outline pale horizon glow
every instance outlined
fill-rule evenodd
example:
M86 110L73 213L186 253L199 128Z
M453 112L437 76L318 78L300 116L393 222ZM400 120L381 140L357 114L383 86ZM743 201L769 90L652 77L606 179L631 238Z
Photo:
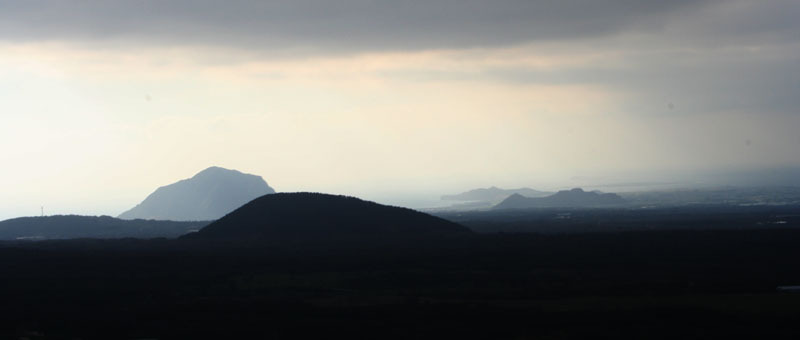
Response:
M720 39L705 18L753 12L730 5L706 6L702 15L667 18L658 29L634 29L570 39L555 38L469 46L363 48L327 53L309 40L312 53L294 53L291 47L271 49L226 45L215 41L176 45L150 42L146 39L69 37L0 39L0 219L37 214L43 205L47 214L116 215L138 203L158 187L186 178L212 165L262 176L277 191L313 191L346 194L397 204L412 200L435 200L439 195L492 186L549 190L637 181L680 181L692 186L695 174L800 167L800 120L797 82L800 41L786 33L731 34Z

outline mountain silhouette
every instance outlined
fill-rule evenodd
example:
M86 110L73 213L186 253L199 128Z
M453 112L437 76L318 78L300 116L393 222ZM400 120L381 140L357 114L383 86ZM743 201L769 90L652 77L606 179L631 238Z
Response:
M207 222L186 222L143 220L123 220L107 216L55 215L57 216L29 217L23 217L0 221L0 240L39 240L85 238L99 238L103 239L122 238L157 238L161 237L172 238L200 229L209 223Z
M123 219L148 219L182 221L197 221L214 220L219 218L257 197L275 192L261 177L218 167L210 167L200 172L191 178L161 187L151 194L143 202L118 216Z
M455 195L445 195L441 197L441 200L455 201L484 201L499 202L514 194L518 194L527 197L542 197L553 194L549 192L540 191L529 188L509 189L503 189L492 186L493 187L475 189Z
M607 207L623 205L627 203L623 198L616 194L611 193L587 192L579 188L569 190L563 190L549 196L537 198L530 198L517 194L511 195L492 209L513 209L536 208L569 207Z
M182 239L203 239L210 240L229 239L252 240L323 240L356 237L408 237L462 233L470 233L469 229L458 224L411 209L383 205L352 197L315 193L279 193L260 197L248 203L196 233L185 235Z

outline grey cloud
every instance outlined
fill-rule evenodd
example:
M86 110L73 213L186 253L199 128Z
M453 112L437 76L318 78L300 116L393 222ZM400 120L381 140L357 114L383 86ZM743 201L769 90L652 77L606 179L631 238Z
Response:
M84 42L130 42L152 44L220 45L251 49L304 49L323 52L473 47L506 45L538 40L555 40L602 36L629 30L658 30L671 18L689 12L700 11L709 6L709 1L697 0L654 1L610 0L541 1L519 0L494 1L462 0L394 1L360 0L329 1L325 0L245 1L241 0L218 1L202 0L142 1L85 1L34 0L30 1L0 1L0 41L33 41L62 40Z
M492 79L505 82L561 84L595 84L633 94L628 110L644 112L664 107L671 102L682 112L716 111L729 109L796 113L800 103L800 25L800 2L793 0L731 0L725 1L703 0L649 1L629 0L560 0L556 1L500 0L495 1L463 0L395 1L357 0L212 1L208 0L136 1L66 1L52 0L10 1L0 0L0 41L68 41L103 44L227 46L264 54L287 55L345 53L385 50L407 50L500 46L534 42L546 47L541 53L548 54L547 46L567 47L570 53L594 53L598 51L628 51L614 60L558 70L492 69L457 72L429 70L394 70L382 75L416 80L481 81Z
M647 46L630 49L609 59L603 59L575 66L566 66L554 69L542 69L518 67L491 67L479 70L461 71L434 71L419 69L396 70L381 72L381 76L409 81L484 82L488 80L502 83L548 85L584 85L595 86L627 94L629 98L624 101L624 109L629 112L648 113L690 114L703 112L744 111L765 114L800 114L800 50L800 44L782 44L774 43L751 50L747 47L692 49ZM602 47L593 46L587 48L593 52L603 51ZM673 104L673 109L668 108L669 103Z

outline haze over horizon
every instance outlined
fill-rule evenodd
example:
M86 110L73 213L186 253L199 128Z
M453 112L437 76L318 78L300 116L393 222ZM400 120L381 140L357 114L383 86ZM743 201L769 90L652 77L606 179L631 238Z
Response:
M800 2L787 0L749 1L686 0L665 2L595 1L406 1L402 2L340 1L143 1L77 2L47 0L36 2L0 1L0 201L0 219L38 214L41 205L47 214L119 214L155 190L215 165L261 176L279 192L312 191L351 195L395 204L488 186L555 190L581 186L588 189L709 185L800 185Z

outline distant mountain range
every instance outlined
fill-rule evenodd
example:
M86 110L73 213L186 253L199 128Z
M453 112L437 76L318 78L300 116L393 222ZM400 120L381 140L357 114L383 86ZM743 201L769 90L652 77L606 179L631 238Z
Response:
M564 207L606 207L621 206L628 202L616 194L610 193L588 192L578 188L570 190L566 190L560 191L550 196L534 198L527 197L517 194L512 195L494 207L495 210L508 209L543 208Z
M383 205L352 197L315 193L279 193L260 197L248 203L196 233L185 235L181 239L200 240L265 240L276 241L287 240L314 241L347 238L391 238L470 233L469 229L449 221L410 209Z
M260 176L245 174L235 170L231 170L218 167L210 167L200 172L191 178L161 187L151 194L142 202L133 208L119 215L120 219L144 219L186 221L201 221L216 220L257 197L276 192Z
M143 220L123 220L107 216L92 216L59 215L55 216L33 217L23 217L0 221L0 240L40 240L59 239L92 238L108 239L117 238L157 238L161 237L172 238L203 228L209 222L186 222Z
M527 197L543 197L552 194L552 192L539 191L530 188L508 189L502 189L494 186L489 188L481 188L472 190L458 194L441 196L441 200L454 201L460 201L465 202L469 201L473 202L478 201L495 202L499 202L514 194L516 194Z

